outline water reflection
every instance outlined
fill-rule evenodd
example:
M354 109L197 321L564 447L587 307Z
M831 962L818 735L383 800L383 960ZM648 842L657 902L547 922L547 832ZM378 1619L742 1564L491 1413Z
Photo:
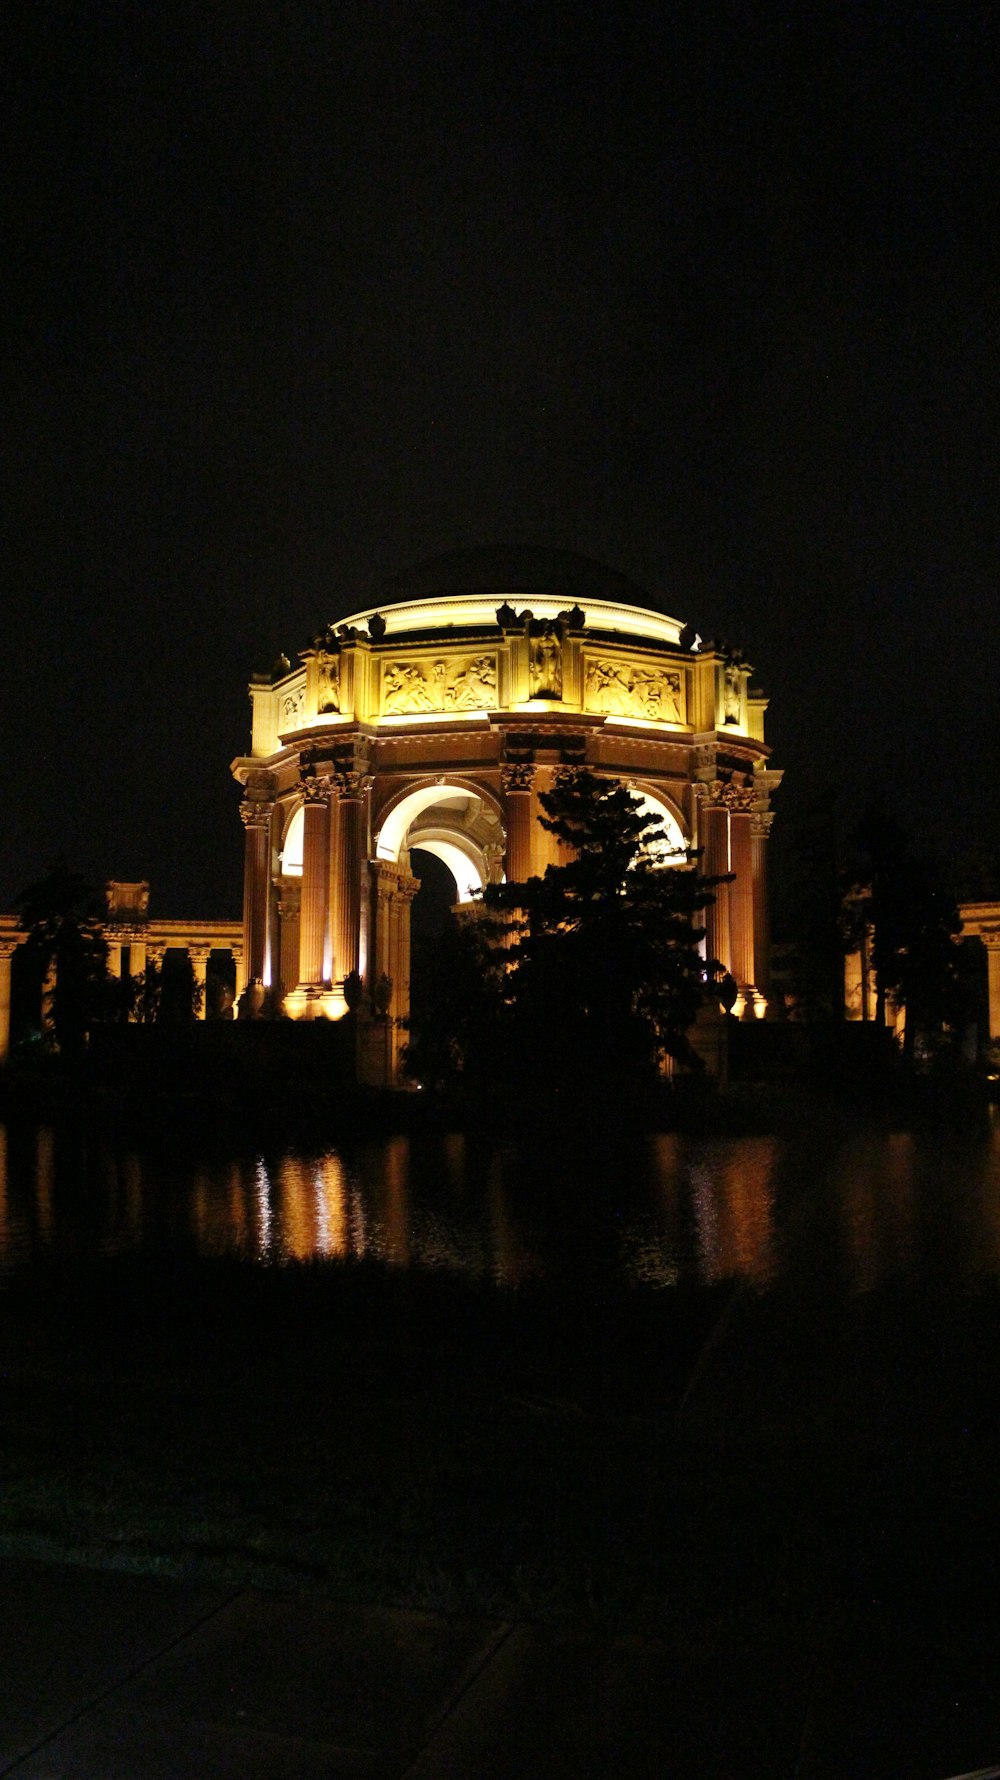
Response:
M708 1281L737 1277L763 1288L772 1280L774 1268L773 1211L777 1140L772 1137L753 1137L726 1144L708 1144L701 1155L686 1164L697 1224L701 1276Z
M314 1257L373 1257L397 1268L417 1264L515 1284L535 1276L597 1266L647 1288L668 1289L684 1277L741 1280L759 1291L790 1275L866 1293L896 1278L929 1275L965 1283L1000 1276L1000 1130L994 1124L990 1140L977 1144L868 1130L781 1137L703 1138L658 1133L622 1151L544 1166L515 1147L485 1147L473 1135L397 1136L320 1150L215 1160L144 1154L62 1130L0 1129L0 1272L52 1252L80 1256L183 1244L202 1253L237 1252L268 1263Z

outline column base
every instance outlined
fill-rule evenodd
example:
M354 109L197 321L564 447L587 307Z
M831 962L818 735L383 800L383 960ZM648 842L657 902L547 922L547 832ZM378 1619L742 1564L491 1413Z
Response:
M346 1014L347 1008L342 984L332 985L300 985L286 995L282 1004L284 1012L293 1020L310 1020L320 1018L338 1020Z

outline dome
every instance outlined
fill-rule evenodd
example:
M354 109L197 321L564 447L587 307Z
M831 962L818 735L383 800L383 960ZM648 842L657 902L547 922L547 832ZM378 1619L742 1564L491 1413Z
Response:
M570 600L609 600L648 607L649 595L627 577L590 558L566 551L525 546L500 545L452 550L406 569L381 586L380 596L390 602L452 594L501 593L547 594Z
M592 633L627 634L677 646L683 626L650 603L648 595L626 577L592 559L565 551L507 545L451 551L414 566L383 584L377 605L335 621L329 628L361 628L376 624L373 636L426 634L444 629L493 630L501 603L526 604L537 619L555 619L577 605Z

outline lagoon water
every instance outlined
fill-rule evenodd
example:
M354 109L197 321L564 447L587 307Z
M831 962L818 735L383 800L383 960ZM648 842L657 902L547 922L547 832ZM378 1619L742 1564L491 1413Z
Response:
M267 1265L314 1257L371 1257L392 1266L441 1268L510 1284L596 1264L635 1286L666 1290L683 1278L741 1281L757 1292L806 1275L812 1288L865 1292L896 1280L968 1285L1000 1277L1000 1120L974 1135L902 1132L805 1117L801 1128L776 1135L714 1136L660 1133L573 1152L485 1144L466 1134L413 1134L352 1140L322 1149L194 1156L183 1144L142 1150L71 1126L0 1128L0 1275L53 1256L86 1264L88 1256L142 1249L241 1254Z

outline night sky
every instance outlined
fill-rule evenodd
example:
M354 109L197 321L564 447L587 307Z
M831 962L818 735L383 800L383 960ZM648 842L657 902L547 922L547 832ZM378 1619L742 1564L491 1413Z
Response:
M249 745L248 676L331 620L369 603L398 570L448 549L503 542L576 550L631 576L668 613L744 645L772 699L768 724L788 819L834 782L855 805L879 792L923 840L1000 843L996 509L995 14L986 6L864 0L838 6L477 4L430 0L55 5L5 6L0 27L10 138L4 155L15 214L4 248L8 283L3 691L6 732L0 908L61 849L90 878L149 877L154 915L239 914L243 839L228 762Z

